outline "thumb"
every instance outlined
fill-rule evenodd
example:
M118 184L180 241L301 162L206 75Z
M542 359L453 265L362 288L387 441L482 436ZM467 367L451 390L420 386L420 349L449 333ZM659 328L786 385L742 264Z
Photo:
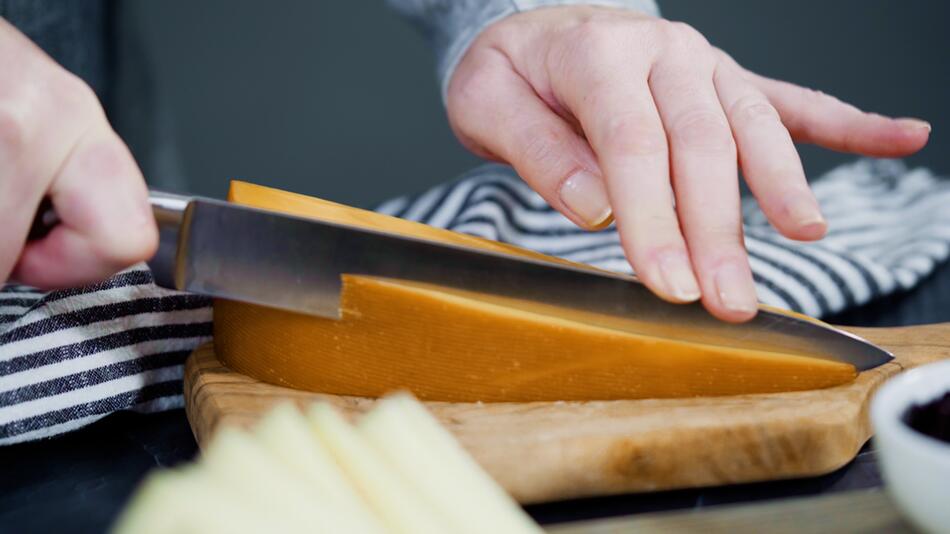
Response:
M101 280L130 265L150 258L157 246L157 230L148 202L144 179L127 148L111 129L104 127L89 132L80 138L54 179L48 194L61 222L45 238L27 244L13 272L13 278L24 284L46 288L72 287Z
M500 59L496 62L489 58L484 58L472 68L456 72L447 94L447 104L450 120L457 134L478 152L489 153L513 166L520 176L554 208L583 228L598 229L607 226L613 219L604 180L595 157L586 140L539 98L529 84Z

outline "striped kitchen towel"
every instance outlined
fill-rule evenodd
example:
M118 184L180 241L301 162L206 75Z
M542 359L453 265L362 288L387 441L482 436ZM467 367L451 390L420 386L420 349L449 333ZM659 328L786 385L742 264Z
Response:
M183 362L190 350L211 337L211 309L206 299L156 288L147 269L140 266L126 271L101 284L84 288L43 293L27 287L9 285L0 290L0 445L52 436L78 428L118 410L157 411L182 406L181 385ZM923 169L908 170L901 162L862 160L836 169L812 185L830 225L829 235L819 243L803 244L784 239L771 228L751 199L744 206L746 242L761 302L817 316L833 313L914 285L949 255L950 231L950 183ZM608 269L630 272L613 227L594 233L582 231L552 209L505 165L484 165L457 180L416 196L401 197L384 203L377 209L384 213L518 245Z

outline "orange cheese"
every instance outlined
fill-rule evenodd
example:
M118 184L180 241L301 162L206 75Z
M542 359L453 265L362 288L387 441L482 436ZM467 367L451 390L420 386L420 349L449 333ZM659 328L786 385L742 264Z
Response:
M828 387L852 381L857 373L852 365L815 357L727 347L678 339L676 326L658 327L588 312L412 282L363 276L343 275L340 320L325 319L236 302L215 302L215 344L218 357L232 369L266 382L325 393L377 397L395 389L408 389L422 399L449 401L521 401L592 400L710 396L802 390ZM271 210L517 254L541 256L530 251L316 199L235 181L228 198L233 202Z

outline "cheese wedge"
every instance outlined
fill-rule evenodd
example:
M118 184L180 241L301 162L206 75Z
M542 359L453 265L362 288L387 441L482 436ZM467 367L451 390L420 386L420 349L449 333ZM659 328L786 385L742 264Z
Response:
M343 275L340 320L325 319L223 300L215 302L215 341L217 357L234 370L266 382L324 393L378 397L392 390L407 389L421 399L447 401L525 401L598 400L711 396L789 391L829 387L852 381L857 374L851 365L814 356L729 348L713 343L687 342L676 325L658 326L554 306L400 280ZM534 252L312 198L240 182L233 182L229 200L240 204L434 240L535 257Z
M439 534L453 531L446 518L440 516L438 510L433 510L401 474L383 460L352 426L329 404L320 403L311 407L308 412L312 430L329 450L347 475L348 479L392 531L407 534Z
M478 534L493 532L516 533L542 533L541 529L523 510L467 453L459 444L417 400L406 394L397 394L382 399L356 426L366 439L420 494L433 508L441 511L453 524L452 532Z

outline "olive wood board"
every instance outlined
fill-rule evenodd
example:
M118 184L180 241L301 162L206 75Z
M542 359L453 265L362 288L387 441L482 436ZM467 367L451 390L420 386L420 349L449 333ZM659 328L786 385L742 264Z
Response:
M893 352L895 360L859 374L854 382L831 388L797 392L697 398L564 402L501 403L461 403L429 402L425 404L475 458L518 502L531 503L591 496L709 486L820 475L837 469L849 462L872 434L867 412L873 391L890 376L909 368L950 357L950 323L896 328L846 328ZM277 403L290 400L302 406L319 399L333 403L351 418L373 407L374 399L320 394L267 384L229 370L217 360L212 343L198 348L186 361L184 388L187 415L199 445L204 445L220 425L250 426Z

